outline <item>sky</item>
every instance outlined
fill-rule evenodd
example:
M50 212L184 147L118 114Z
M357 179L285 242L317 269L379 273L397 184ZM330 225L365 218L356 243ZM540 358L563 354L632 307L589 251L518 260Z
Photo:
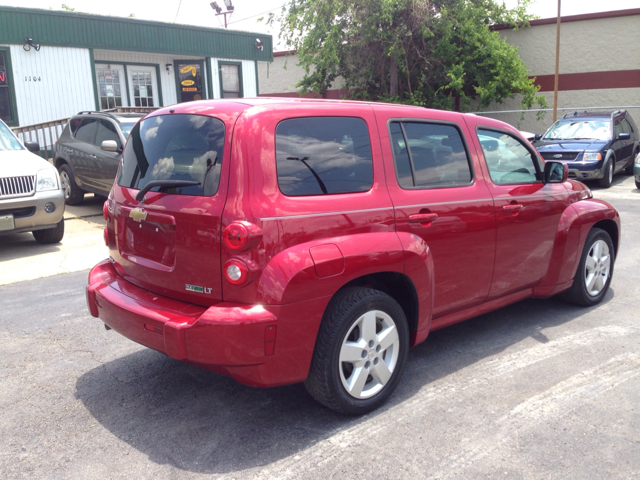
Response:
M126 16L133 14L135 18L170 23L176 23L215 28L224 28L224 20L222 16L217 16L209 4L211 0L111 0L105 1L85 0L0 0L0 5L30 8L37 8L62 10L63 3L79 12L103 15ZM258 17L265 16L271 11L278 13L287 0L232 0L235 9L232 15L227 17L229 29L272 34L277 51L285 49L277 41L279 27L270 27L257 21ZM636 8L640 6L637 0L609 0L605 2L601 0L562 0L562 16ZM543 19L557 16L557 0L536 0L529 11ZM517 0L504 0L508 7L517 6ZM221 7L225 4L222 0L217 0Z

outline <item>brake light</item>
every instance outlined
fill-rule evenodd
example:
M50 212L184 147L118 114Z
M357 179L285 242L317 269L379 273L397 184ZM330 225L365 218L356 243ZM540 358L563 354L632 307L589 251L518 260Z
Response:
M226 246L230 249L236 251L242 250L247 245L249 237L249 233L246 227L239 223L232 223L226 227L223 232L223 240Z
M249 275L249 270L246 264L242 261L238 259L230 259L225 263L224 268L224 273L225 277L228 281L234 285L240 285L244 284L247 280Z
M105 221L108 221L108 215L109 211L108 206L108 200L104 202L103 207L103 217Z

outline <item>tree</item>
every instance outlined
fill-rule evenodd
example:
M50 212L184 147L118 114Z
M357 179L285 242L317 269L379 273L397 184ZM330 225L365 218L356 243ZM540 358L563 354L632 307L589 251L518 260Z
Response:
M525 12L530 0L525 0L516 8L511 10L493 0L292 0L278 17L272 15L268 21L280 21L282 25L280 37L288 48L297 50L298 59L306 74L298 85L302 93L312 92L325 93L337 77L342 76L352 98L407 103L446 109L468 110L472 100L476 99L481 107L523 94L523 108L530 108L535 104L546 106L544 97L537 94L538 88L528 77L528 72L515 47L507 43L497 32L490 29L490 25L528 26L529 15Z

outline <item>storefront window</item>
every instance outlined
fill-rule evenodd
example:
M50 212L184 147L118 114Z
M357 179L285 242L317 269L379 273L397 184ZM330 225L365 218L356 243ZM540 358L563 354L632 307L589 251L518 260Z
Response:
M225 64L221 63L220 66L221 84L222 98L241 98L242 96L240 66L239 64Z
M202 66L202 62L187 62L177 61L175 65L178 78L179 100L181 102L200 100L203 98Z
M136 107L154 107L153 95L152 74L148 72L131 70L131 77L133 85L133 96Z
M13 110L13 101L10 88L10 77L9 79L10 72L8 66L7 55L7 51L0 50L0 118L7 123L14 123L15 121Z
M117 69L112 69L97 67L96 72L98 78L100 107L103 110L123 106L120 79L120 71Z

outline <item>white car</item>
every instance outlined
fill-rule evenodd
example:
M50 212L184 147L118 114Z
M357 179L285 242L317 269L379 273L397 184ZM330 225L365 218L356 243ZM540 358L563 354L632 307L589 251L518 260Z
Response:
M64 235L64 195L57 170L48 162L32 152L40 150L37 142L26 142L26 148L6 125L0 119L0 235L31 231L37 243L48 244L60 242Z

